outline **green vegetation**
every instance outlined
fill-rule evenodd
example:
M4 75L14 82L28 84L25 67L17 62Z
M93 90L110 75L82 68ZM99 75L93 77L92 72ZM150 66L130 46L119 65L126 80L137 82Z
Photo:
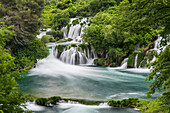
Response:
M128 98L130 99L116 100L111 100L107 103L111 106L114 107L129 107L134 108L141 105L138 103L140 102L138 98Z
M59 30L55 31L50 31L45 34L50 35L51 35L57 40L61 39L62 37L63 39L63 32Z
M55 42L60 43L66 42L74 40L70 38L66 39L61 39Z
M48 49L43 41L36 39L36 34L37 36L41 24L39 20L41 13L42 10L44 6L44 0L28 0L30 1L24 0L20 1L16 0L0 0L0 55L0 112L8 113L17 112L21 113L24 112L28 112L30 111L25 111L20 107L23 106L24 108L24 103L28 101L28 96L24 96L23 93L18 91L18 84L15 80L20 80L24 77L19 74L21 73L28 72L25 70L27 70L34 66L38 59L46 58L48 54L49 54Z
M77 47L77 45L75 44L71 44L71 47Z
M155 51L149 51L149 49L153 48L155 40L157 39L159 33L163 38L161 44L166 46L170 31L170 13L169 9L170 4L168 0L90 0L0 0L0 112L24 112L20 106L27 100L22 93L17 91L18 85L15 79L22 79L21 73L35 66L38 60L47 57L49 53L45 44L49 42L54 42L58 40L58 43L67 41L71 41L71 39L63 40L63 33L60 29L68 25L67 32L69 31L71 24L69 24L70 18L79 17L71 23L74 25L79 24L82 26L86 23L78 23L84 17L89 17L88 22L90 22L88 27L84 29L83 40L85 44L78 45L79 49L86 50L87 52L87 44L94 48L99 57L94 63L101 66L120 66L122 60L128 57L127 65L130 68L134 67L135 57L138 53L137 66L145 67L147 60L151 61L154 57L157 57L155 62L146 65L152 69L146 80L153 80L153 81L149 88L148 96L155 93L156 90L163 92L157 99L139 102L139 99L125 99L121 101L117 101L113 100L108 102L110 105L116 107L133 107L138 106L143 113L153 113L157 112L168 113L170 109L170 78L169 74L170 70L170 46L167 46L165 50L158 55ZM54 104L60 100L59 96L58 97L42 98L36 100L37 104L42 105ZM48 32L41 40L37 39L36 36L38 34L40 27L45 28L52 27L53 30ZM70 99L88 105L100 103L83 100ZM58 49L60 55L68 45L57 45L55 49ZM78 47L75 43L68 47ZM134 50L140 50L140 52L134 52ZM65 99L66 102L69 99Z
M44 106L48 106L50 104L56 105L58 103L56 102L60 102L58 101L62 99L58 96L53 96L55 97L45 98L40 98L36 99L36 104Z

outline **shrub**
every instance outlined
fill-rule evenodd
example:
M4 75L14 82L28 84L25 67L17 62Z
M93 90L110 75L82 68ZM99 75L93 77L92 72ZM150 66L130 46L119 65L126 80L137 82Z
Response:
M45 106L47 105L48 99L46 98L40 98L36 99L36 104L40 105Z
M44 35L41 39L41 41L45 43L49 43L50 39L54 37L50 35Z
M49 35L52 35L54 38L59 37L60 39L63 38L63 32L59 30L55 31L50 31L45 34Z

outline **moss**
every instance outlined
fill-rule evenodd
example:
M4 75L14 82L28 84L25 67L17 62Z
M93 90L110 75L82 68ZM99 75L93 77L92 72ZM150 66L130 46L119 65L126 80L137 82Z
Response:
M80 15L79 20L82 20L84 18L81 16Z
M127 63L127 67L129 68L133 68L135 63L135 57L137 53L131 53L133 54L129 55Z
M85 23L80 23L81 26L85 25L83 24Z
M79 30L79 37L81 34L82 25Z
M68 24L67 27L67 35L68 35L70 28L71 24Z
M87 47L87 45L85 44L80 44L78 45L81 49L82 47L83 52Z
M65 50L63 49L68 45L57 45L55 48L55 50L58 49L58 52L61 53Z
M75 44L71 44L71 47L77 47L77 45Z
M142 60L143 60L144 56L142 52L141 52L139 53L138 54L137 63L137 67L139 67Z
M140 102L138 98L128 98L130 99L116 100L111 100L107 103L111 106L114 107L132 107L133 108L139 105L139 101Z

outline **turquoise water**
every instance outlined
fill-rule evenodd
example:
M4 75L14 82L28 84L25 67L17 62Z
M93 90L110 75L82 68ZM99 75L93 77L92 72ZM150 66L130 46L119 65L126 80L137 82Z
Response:
M78 66L66 64L63 63L57 59L51 54L48 58L39 61L36 68L30 70L28 74L24 75L24 79L20 82L20 89L26 94L30 94L39 97L44 97L59 96L67 98L76 98L94 100L104 100L106 101L112 99L116 99L133 98L146 99L145 94L148 90L148 85L152 82L145 82L144 80L148 74L143 71L137 74L135 70L127 71L129 70L124 70L105 67L82 66ZM44 109L36 112L39 113L80 113L78 112L87 113L132 113L137 112L132 109L128 108L111 108L107 106L103 108L99 106L98 107L92 106L93 107L88 106L76 105L67 105L66 103L62 105L60 104L57 106L50 108L49 107L43 108ZM152 96L155 97L159 95L157 94Z

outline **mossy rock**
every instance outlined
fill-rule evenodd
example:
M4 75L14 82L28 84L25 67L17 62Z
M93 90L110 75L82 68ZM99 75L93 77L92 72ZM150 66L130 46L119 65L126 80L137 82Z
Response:
M71 47L77 47L77 45L75 44L71 44Z
M130 68L134 68L135 61L135 57L137 53L131 53L133 54L129 55L127 63L127 67Z
M67 27L67 35L68 35L71 25L72 24L68 24Z
M80 44L78 45L81 49L82 47L83 52L87 47L87 45L85 44Z
M65 49L67 45L58 45L55 47L55 51L57 49L59 53L62 53L64 51L64 47Z
M137 63L137 67L139 67L141 62L144 58L143 52L139 52L138 54Z

